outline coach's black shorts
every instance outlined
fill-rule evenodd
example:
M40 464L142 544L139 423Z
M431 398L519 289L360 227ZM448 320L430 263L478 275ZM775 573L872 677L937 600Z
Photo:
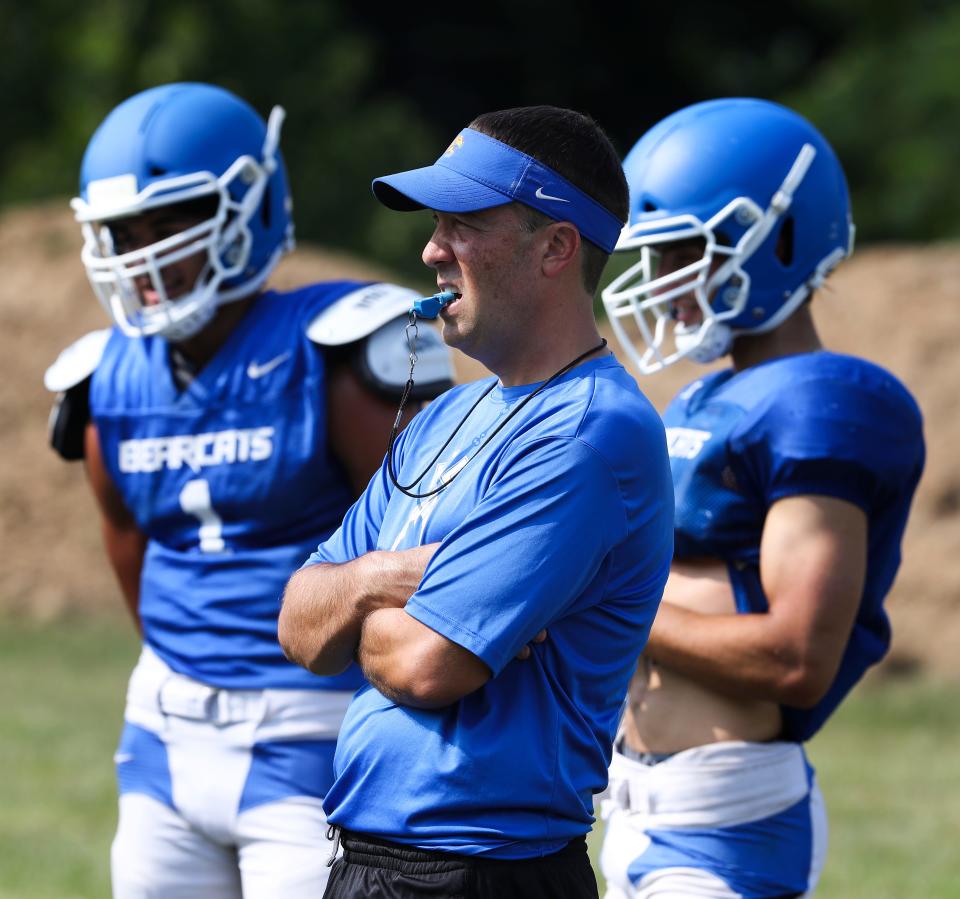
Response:
M558 852L547 856L520 860L502 860L415 849L346 831L340 831L343 857L336 859L323 899L418 899L424 897L451 899L598 899L597 883L588 858L585 837L574 840Z

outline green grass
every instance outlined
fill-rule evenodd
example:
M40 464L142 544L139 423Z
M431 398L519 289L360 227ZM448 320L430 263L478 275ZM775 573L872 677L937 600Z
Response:
M109 848L116 817L112 756L119 733L126 679L138 652L131 628L121 619L79 619L42 626L4 617L0 621L0 656L2 663L3 736L0 740L0 899L67 899L109 896ZM830 852L817 899L960 899L960 705L957 686L920 680L873 684L856 692L810 747L831 816ZM599 834L593 835L590 848L596 851Z
M112 757L120 731L126 679L139 651L131 626L120 620L85 619L41 626L6 618L0 621L0 656L2 667L3 736L0 740L0 896L4 899L60 899L109 896L109 846L117 818Z
M853 694L810 747L810 758L817 768L830 819L830 847L818 897L825 899L906 899L956 899L960 892L960 686L907 681L872 685Z

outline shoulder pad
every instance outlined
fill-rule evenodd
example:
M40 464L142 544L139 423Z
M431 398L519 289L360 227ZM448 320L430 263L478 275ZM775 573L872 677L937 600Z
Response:
M388 395L399 396L403 390L410 372L410 352L406 336L407 318L400 315L381 327L363 343L360 363L364 380L377 391ZM411 396L415 399L431 399L453 386L454 373L451 352L433 327L419 323L417 343L417 362L413 373L415 385Z
M351 343L366 337L391 320L409 311L415 299L421 298L421 294L414 290L387 283L378 283L363 287L343 296L314 318L307 326L306 333L310 340L324 346L337 346Z
M103 329L88 333L63 350L55 361L46 371L44 377L44 385L48 391L58 393L67 390L83 381L95 371L101 359L111 333L111 329Z
M85 431L90 420L89 397L90 377L59 393L50 414L48 422L48 436L51 447L66 461L75 461L85 458Z

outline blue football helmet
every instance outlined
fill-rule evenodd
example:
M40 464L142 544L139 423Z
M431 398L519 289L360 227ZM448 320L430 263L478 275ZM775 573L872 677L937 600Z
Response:
M82 259L96 295L122 331L132 336L158 335L175 342L193 336L210 322L220 304L247 297L259 290L283 254L293 247L292 206L283 162L277 146L285 111L275 106L267 123L246 103L224 89L206 84L180 83L151 88L124 101L109 114L90 139L81 167L80 196L71 202L84 234ZM171 204L191 204L182 208L203 211L192 216L196 224L132 252L116 252L111 225ZM163 278L164 267L204 253L202 270L191 290L169 298ZM143 301L144 284L149 285L150 303Z
M630 217L617 244L617 251L639 251L639 260L602 291L602 299L618 341L643 374L653 373L682 358L708 363L729 352L735 336L770 331L787 319L853 249L854 231L845 176L837 157L822 135L800 115L778 104L758 99L733 98L701 102L672 114L648 131L625 158L624 169L630 191ZM659 251L676 242L691 242L703 255L672 271L658 273ZM694 297L703 317L696 325L676 321L676 300Z

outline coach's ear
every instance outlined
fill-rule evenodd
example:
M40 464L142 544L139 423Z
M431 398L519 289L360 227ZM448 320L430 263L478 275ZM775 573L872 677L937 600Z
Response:
M542 247L541 270L544 276L548 278L555 278L566 272L578 257L581 246L581 237L578 229L572 224L568 222L553 222L536 232L541 238Z

